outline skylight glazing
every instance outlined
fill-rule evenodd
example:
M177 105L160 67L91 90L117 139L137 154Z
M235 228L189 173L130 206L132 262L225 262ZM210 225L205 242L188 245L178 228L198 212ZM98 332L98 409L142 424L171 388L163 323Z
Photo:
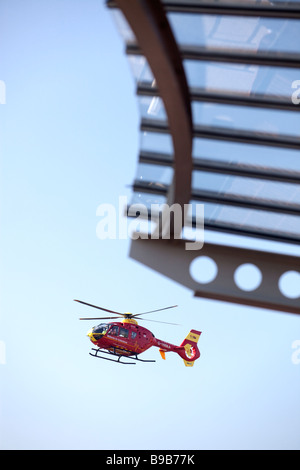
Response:
M296 113L287 111L266 109L259 109L248 107L210 103L193 102L192 106L194 126L200 125L220 127L222 128L249 131L262 134L278 136L290 135L296 137L300 141L299 128L300 130L300 113Z
M292 84L299 79L299 69L288 69L281 67L273 67L253 65L222 63L203 61L184 60L183 62L188 83L190 88L204 90L208 92L225 93L249 97L252 95L258 95L266 97L275 97L280 98L291 105Z
M217 2L176 1L164 0L169 22L181 53L189 91L194 133L193 142L193 168L190 201L193 205L204 203L206 229L248 236L261 237L293 243L300 242L300 107L292 103L292 95L300 75L300 2L279 2L267 3L223 1ZM151 204L165 203L174 175L174 157L173 142L168 127L168 117L154 77L148 64L133 36L127 31L125 35L130 64L136 81L141 118L140 161L135 178L133 202L143 202L150 210ZM250 5L256 10L249 15L243 14ZM213 9L224 7L221 14L213 14ZM261 10L262 16L253 16ZM274 17L268 13L274 9Z
M205 203L205 223L207 228L211 230L225 231L230 233L242 235L251 235L257 237L262 237L274 240L296 243L300 243L300 220L299 216L283 215L265 211L239 207L234 207L227 205L221 205L209 203ZM194 206L199 201L192 201Z
M180 46L188 46L212 49L217 49L253 52L262 51L267 51L270 53L290 53L299 54L299 48L298 47L300 39L300 20L286 19L276 18L242 17L218 15L210 15L190 13L168 13L168 19L172 27L176 40Z
M207 139L194 138L193 143L193 161L200 165L204 163L213 167L227 168L228 171L257 172L260 174L278 179L282 178L287 180L298 179L297 182L300 183L300 155L298 150L255 145L244 144L233 142L226 142Z

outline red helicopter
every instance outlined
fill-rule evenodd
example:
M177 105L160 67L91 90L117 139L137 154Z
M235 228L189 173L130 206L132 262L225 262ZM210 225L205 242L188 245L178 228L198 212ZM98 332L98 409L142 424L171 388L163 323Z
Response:
M90 304L79 300L74 301L116 315L115 317L81 318L79 320L116 320L119 318L123 318L122 322L115 321L108 323L102 323L90 329L87 334L91 341L97 347L92 349L91 356L123 364L137 364L134 362L125 362L124 359L129 358L142 362L156 362L153 360L142 360L138 356L153 346L158 347L162 358L164 361L166 352L175 352L183 359L185 366L192 367L194 363L200 356L200 352L197 345L201 332L192 329L180 346L177 346L155 338L152 332L145 328L138 325L136 318L140 320L170 324L174 325L174 323L158 322L154 320L145 320L138 317L152 313L177 307L177 305L138 314L124 313L120 313ZM112 357L103 357L103 353Z

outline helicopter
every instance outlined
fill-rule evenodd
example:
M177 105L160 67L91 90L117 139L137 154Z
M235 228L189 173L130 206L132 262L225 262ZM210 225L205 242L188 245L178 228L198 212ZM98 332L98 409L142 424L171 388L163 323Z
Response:
M157 362L153 360L140 359L139 355L143 353L153 346L158 347L162 359L166 361L166 352L175 352L182 358L186 367L193 367L195 362L200 356L200 352L197 345L202 332L192 329L181 344L177 346L167 342L157 339L151 331L139 325L136 319L174 325L174 323L170 323L140 318L141 316L177 307L177 305L167 307L142 313L135 314L129 313L121 313L74 299L77 302L114 315L114 316L91 318L80 318L80 320L94 321L95 320L114 320L113 322L105 323L101 323L91 328L87 334L94 346L89 354L94 357L127 365L133 365L137 363L132 360L143 362ZM116 321L121 317L123 321Z

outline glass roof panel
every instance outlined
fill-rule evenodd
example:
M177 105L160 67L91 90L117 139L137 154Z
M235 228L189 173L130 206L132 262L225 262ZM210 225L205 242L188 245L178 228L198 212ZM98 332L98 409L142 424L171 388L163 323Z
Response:
M170 134L165 134L156 132L142 131L141 134L141 141L140 143L141 151L147 152L164 153L171 155L173 154L173 147L172 138Z
M276 4L285 7L290 5L299 6L300 8L300 4L299 0L272 0L272 2L267 0L260 2L263 6L271 9ZM257 0L243 0L241 3L241 0L218 0L218 4L224 5L228 4L229 5L236 5L240 6L241 4L245 6L249 5L250 6L258 4ZM215 0L207 0L203 1L195 0L189 0L188 4L195 5L203 3L207 5L216 3ZM179 4L185 5L185 0L162 0L162 4L168 5L171 3L175 5Z
M150 96L139 96L138 99L141 117L147 119L152 119L164 121L167 121L167 118L165 110L163 101L160 97Z
M298 150L294 150L278 148L272 148L264 146L243 144L230 142L223 142L207 139L195 138L193 141L193 156L194 160L209 160L213 162L217 161L242 168L253 168L274 171L283 174L295 175L300 176L300 155Z
M172 183L173 173L173 168L159 165L149 164L143 163L139 163L137 170L135 183L142 183L146 182L149 186L149 188L165 189Z
M151 69L145 57L144 56L136 55L128 55L129 64L130 64L133 76L135 79L137 83L148 83L153 84L154 87L155 85L155 80L152 73Z
M269 18L240 17L217 15L203 15L192 13L168 13L168 18L177 42L182 46L195 46L213 49L240 50L252 52L259 51L299 53L300 33L300 20Z
M144 205L150 212L151 206L152 205L157 205L157 204L161 205L166 203L166 197L163 195L148 193L136 191L132 195L131 202L130 200L130 205L136 204L140 204ZM153 213L154 216L157 213Z
M274 4L279 4L283 6L290 5L288 4L298 5L300 8L300 4L299 0L272 0L272 2L271 2L267 0L260 2L263 6L267 7L271 9ZM249 5L253 4L257 5L257 0L244 0L241 2L241 0L218 0L218 3L223 4L236 4L240 5L241 3L247 5L248 4ZM211 0L209 0L205 3L215 3Z
M192 188L206 191L213 192L219 196L227 196L235 198L246 197L253 201L275 202L281 204L283 208L286 204L296 205L300 216L300 185L270 181L266 181L261 179L218 174L200 171L194 171L192 177Z
M293 135L298 137L300 142L300 113L296 113L287 111L264 109L260 109L228 105L194 102L192 105L194 125L201 125L221 127L229 129L242 130L271 134L275 136L282 135Z
M209 203L205 203L204 208L205 222L211 224L215 224L229 228L231 226L237 229L244 230L251 230L272 233L277 236L286 236L294 237L300 240L300 217L289 215L284 215L261 210L250 209ZM191 201L192 206L196 207L197 201Z
M184 66L188 83L190 87L198 87L207 91L224 92L229 92L235 94L247 94L248 96L252 93L270 96L284 97L290 101L293 90L292 85L300 76L300 62L299 69L288 69L281 67L272 67L252 65L245 65L225 63L217 63L206 61L200 61L184 60Z

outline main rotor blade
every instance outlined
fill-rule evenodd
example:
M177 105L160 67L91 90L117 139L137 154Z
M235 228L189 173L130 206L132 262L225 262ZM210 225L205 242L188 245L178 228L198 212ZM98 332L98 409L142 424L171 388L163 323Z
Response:
M102 317L94 318L96 317L90 318L79 318L79 320L104 320L111 319L116 320L118 318L123 318L122 316L118 316L116 317Z
M171 306L164 308L163 308L156 310L146 312L142 313L140 313L133 315L133 318L136 317L143 315L152 313L161 311L173 308L178 307L178 305L173 305L175 306Z
M119 315L123 315L122 313L118 312L117 312L110 310L97 306L91 304L78 300L74 299L74 301L75 301L82 304L95 308L100 309L100 310Z
M165 324L170 325L180 326L179 324L166 322L152 320L140 318L139 321L144 321L153 322Z

